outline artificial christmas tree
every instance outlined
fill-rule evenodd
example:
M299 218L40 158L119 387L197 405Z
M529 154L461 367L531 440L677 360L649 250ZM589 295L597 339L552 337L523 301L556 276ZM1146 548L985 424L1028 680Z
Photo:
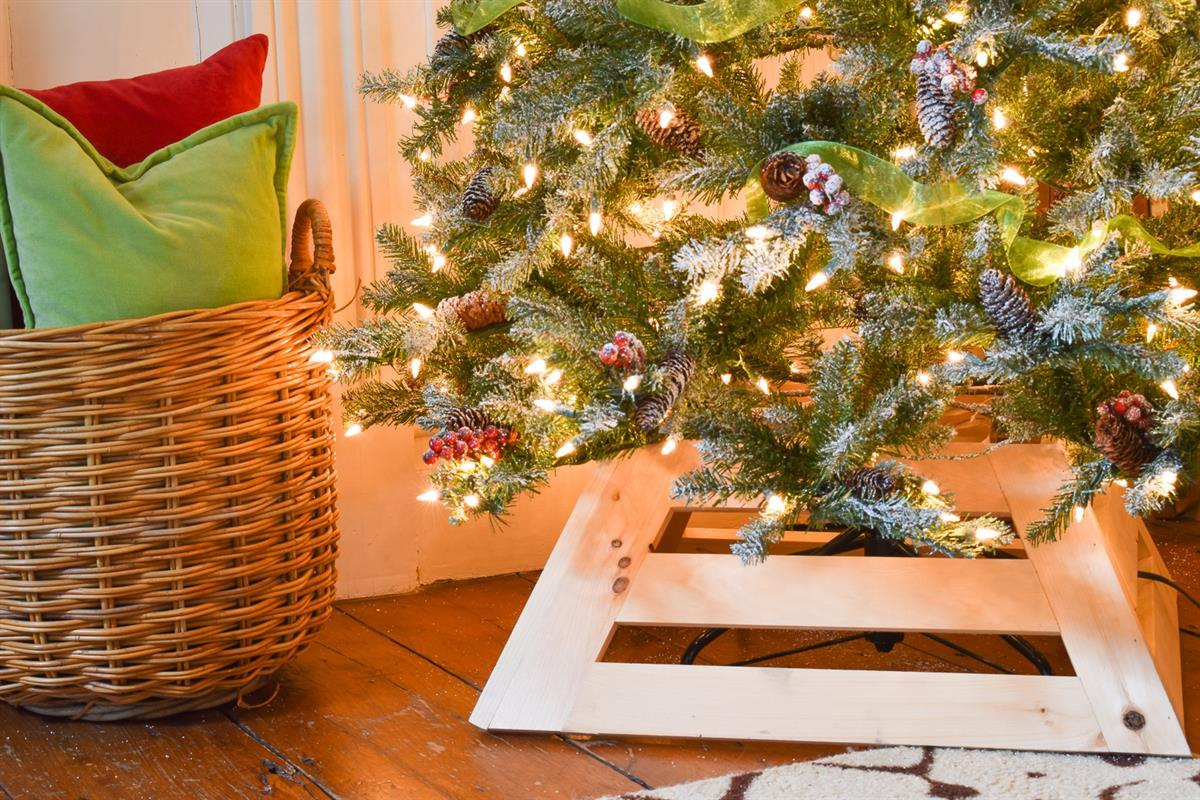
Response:
M426 64L406 75L384 72L363 78L367 95L412 105L418 122L400 145L414 173L420 228L386 227L379 237L395 269L363 296L380 318L324 337L349 391L347 407L354 420L441 424L451 408L469 405L516 434L503 459L468 473L439 461L425 497L442 500L455 520L502 511L518 493L540 487L556 466L603 458L649 443L699 439L705 462L675 483L682 501L771 496L782 507L746 524L736 551L758 561L801 515L876 532L926 549L972 556L1005 544L1012 531L955 513L953 498L934 493L900 458L936 454L952 433L940 420L970 386L987 386L989 403L972 405L1018 442L1050 437L1064 442L1074 474L1027 536L1053 539L1123 472L1128 510L1146 515L1193 479L1200 442L1197 384L1189 368L1200 354L1192 301L1200 225L1200 52L1194 3L1156 6L1133 18L1109 3L979 3L725 2L680 6L655 0L542 0L534 2L453 3L445 18L461 25ZM1097 433L1097 402L1127 387L1151 398L1157 412L1135 475L1122 429ZM806 83L799 67L812 48L834 48L838 68ZM1167 202L1157 219L1135 219L1126 213L1137 196ZM445 143L468 134L477 145L465 160L443 159ZM743 217L707 213L703 202L740 197ZM613 330L638 343L637 356L618 359ZM854 330L823 350L820 329L848 325ZM1042 184L1062 195L1048 212L1036 210ZM421 380L389 377L382 367L410 365ZM764 63L778 64L778 80L767 86Z

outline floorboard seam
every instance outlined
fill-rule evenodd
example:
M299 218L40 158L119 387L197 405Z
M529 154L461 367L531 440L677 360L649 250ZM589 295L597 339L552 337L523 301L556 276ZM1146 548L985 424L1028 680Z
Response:
M335 611L344 614L358 624L398 646L417 657L425 661L443 672L468 686L477 692L481 692L483 688L470 680L448 668L409 645L397 639L344 609L335 606Z
M242 732L269 752L279 758L296 772L304 777L330 800L342 800L341 796L336 793L332 788L328 787L282 751L276 747L235 716L228 710L222 708L222 713Z
M564 735L556 735L554 736L580 751L584 754L616 772L645 789L650 790L656 788L625 769L618 766L612 762L593 752L583 744L572 739Z

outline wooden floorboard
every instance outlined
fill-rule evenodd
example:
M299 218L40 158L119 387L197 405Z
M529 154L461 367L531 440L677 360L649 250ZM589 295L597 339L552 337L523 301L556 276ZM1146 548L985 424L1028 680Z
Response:
M501 736L478 731L466 719L534 584L536 573L435 586L412 595L343 603L316 644L279 674L278 696L262 707L195 713L168 722L92 724L46 719L0 707L0 800L221 800L252 797L435 800L590 798L746 770L844 751L843 746L615 739L570 740L555 736ZM910 633L889 655L862 641L771 661L781 666L986 671L985 667L939 643ZM834 634L742 630L721 637L702 653L697 663L723 664L821 640ZM695 630L629 627L614 637L608 660L674 663L695 634ZM1200 537L1195 524L1156 523L1155 538L1172 573L1187 589L1200 596ZM1200 638L1183 637L1185 700L1194 750L1200 747ZM1010 670L1031 671L1030 665L995 637L949 637ZM1200 633L1200 610L1181 602L1181 624ZM1038 641L1059 671L1066 667L1056 641Z

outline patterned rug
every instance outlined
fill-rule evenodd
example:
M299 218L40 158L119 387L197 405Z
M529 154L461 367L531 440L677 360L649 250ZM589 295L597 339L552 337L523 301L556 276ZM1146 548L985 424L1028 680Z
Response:
M817 760L631 794L609 800L928 800L1200 800L1200 760L1118 755L1066 755L1023 752L907 747L893 747L853 752Z

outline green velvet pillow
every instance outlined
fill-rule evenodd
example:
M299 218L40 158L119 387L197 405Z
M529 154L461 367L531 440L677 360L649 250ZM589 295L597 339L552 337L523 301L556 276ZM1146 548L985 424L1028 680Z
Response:
M225 119L122 169L102 157L70 123L38 101L16 89L0 86L0 231L9 274L29 328L59 327L280 297L284 290L285 191L295 137L297 110L293 103L279 103Z

